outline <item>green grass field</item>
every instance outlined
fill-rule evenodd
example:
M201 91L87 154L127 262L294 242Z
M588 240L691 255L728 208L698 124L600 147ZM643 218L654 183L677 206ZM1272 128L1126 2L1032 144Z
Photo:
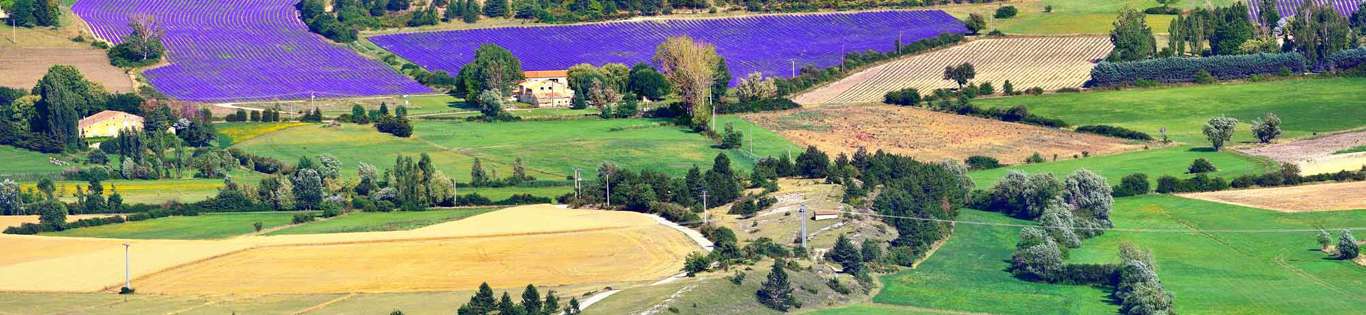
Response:
M1031 174L1045 172L1054 174L1060 180L1076 170L1084 168L1104 176L1111 185L1118 185L1123 176L1135 173L1145 173L1154 185L1158 177L1169 175L1184 178L1194 176L1186 173L1188 166L1197 158L1209 159L1219 170L1207 175L1229 178L1247 174L1259 174L1278 169L1279 165L1264 159L1225 151L1217 152L1182 146L1176 147L1146 150L1119 154L1076 159L1060 160L1056 162L1017 165L988 170L974 171L969 174L979 189L988 189L1009 171L1020 170Z
M0 167L0 178L6 178L10 177L25 178L56 175L61 173L63 168L49 162L49 155L37 152L5 145L0 145L0 161L4 161L3 167Z
M357 212L321 221L317 221L287 228L266 234L268 235L309 234L391 231L409 230L450 221L458 220L496 210L498 208L473 208L471 209L461 209L418 211L372 212Z
M998 29L1008 34L1039 35L1053 35L1076 34L1101 35L1109 33L1118 14L1123 8L1128 7L1141 11L1146 8L1159 6L1156 2L1151 0L1044 0L1040 1L1015 1L976 5L930 7L926 9L942 9L963 19L970 13L980 14L988 20L988 26L984 32L994 29ZM1172 15L1149 15L1146 21L1155 34L1166 34ZM1233 3L1233 0L1203 0L1199 1L1182 1L1172 5L1184 9L1209 6L1226 6ZM997 8L1006 5L1012 5L1018 9L1018 15L1012 18L1002 19L995 19L993 14ZM1052 12L1044 12L1046 6L1052 6Z
M1362 145L1336 151L1332 154L1345 154L1361 152L1366 152L1366 145Z
M1282 121L1283 137L1292 138L1308 136L1314 133L1358 128L1366 124L1366 99L1351 91L1366 90L1366 78L1326 78L1322 79L1295 79L1274 81L1105 91L997 98L977 100L974 104L991 107L1027 106L1031 113L1062 119L1075 126L1095 124L1107 124L1138 130L1159 138L1159 128L1165 127L1172 140L1198 146L1209 146L1201 128L1208 119L1222 114L1241 120L1233 140L1237 142L1255 141L1249 129L1250 122L1268 112L1276 113Z
M250 213L206 213L195 216L175 216L132 222L66 230L52 233L42 233L42 235L85 237L143 239L218 239L254 233L253 223L261 222L264 228L268 228L290 224L294 212L252 212Z
M522 158L530 175L541 179L562 180L577 167L590 172L606 160L633 170L652 169L680 175L693 165L706 168L718 152L727 152L737 169L749 169L755 161L745 150L721 150L712 148L712 142L704 137L658 120L644 119L581 119L570 120L481 123L458 121L416 121L414 137L400 138L376 132L372 127L346 124L338 128L307 126L291 128L260 136L234 146L249 152L292 162L303 156L314 156L325 153L337 156L343 163L344 175L354 177L357 164L364 161L383 169L392 167L395 157L401 154L415 156L424 151L431 156L437 168L459 181L468 181L470 165L476 157L490 174L496 171L499 177L511 176L511 166L516 158ZM718 119L718 128L732 122L739 131L753 130L755 156L768 156L781 154L796 148L778 135L733 117L726 116Z
M1366 223L1366 211L1327 212L1290 214L1168 196L1157 195L1117 199L1112 216L1117 228L1175 230L1182 232L1138 232L1112 231L1083 243L1082 248L1071 251L1069 263L1115 262L1118 243L1131 242L1154 251L1162 283L1174 294L1177 312L1189 314L1222 313L1297 313L1344 314L1360 312L1360 297L1366 294L1366 270L1347 261L1334 260L1319 252L1312 232L1274 233L1223 233L1218 230L1268 230L1360 226ZM1107 290L1088 286L1054 285L1019 281L1005 271L1018 234L1019 227L960 224L949 242L919 268L881 277L886 287L873 301L879 303L973 312L1051 314L1085 314L1114 313L1118 306L1109 303ZM1030 224L1034 222L1012 219L996 213L965 209L959 220L991 223ZM834 314L863 314L866 305L823 313Z
M266 123L254 122L228 122L214 124L216 134L220 143L234 143L246 141L262 135L281 130L294 127L309 125L308 123L296 122L270 122Z

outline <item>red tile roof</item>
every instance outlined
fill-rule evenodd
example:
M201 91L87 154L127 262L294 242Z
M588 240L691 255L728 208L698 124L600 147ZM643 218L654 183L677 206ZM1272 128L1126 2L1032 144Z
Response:
M524 75L527 79L542 78L555 78L568 77L568 73L567 70L547 70L545 71L525 71Z

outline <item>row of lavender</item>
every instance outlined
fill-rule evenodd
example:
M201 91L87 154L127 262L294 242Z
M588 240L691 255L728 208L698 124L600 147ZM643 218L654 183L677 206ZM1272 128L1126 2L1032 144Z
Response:
M430 89L376 61L367 59L311 33L299 19L293 5L298 0L239 0L222 2L195 0L80 0L73 7L74 12L89 23L96 36L116 43L132 31L128 24L137 16L150 16L166 31L164 40L170 64L146 71L145 75L153 86L174 99L206 102L296 99L430 93Z
M1305 6L1312 4L1331 7L1338 13L1345 17L1349 17L1359 9L1361 3L1366 1L1366 0L1275 0L1277 14L1282 17L1288 17L1296 14ZM1248 1L1250 15L1254 21L1260 20L1261 7L1261 1Z
M582 62L592 64L649 62L657 45L670 36L686 35L715 45L719 54L726 59L730 73L735 79L755 71L770 76L788 77L794 63L798 67L808 64L823 67L839 66L845 53L870 50L893 51L897 40L907 43L948 33L966 34L967 29L961 22L941 10L790 15L775 15L720 19L690 19L622 22L561 26L519 27L399 34L371 37L374 43L432 71L444 70L454 75L466 63L472 60L475 49L482 44L496 44L506 48L519 58L525 70L560 70Z

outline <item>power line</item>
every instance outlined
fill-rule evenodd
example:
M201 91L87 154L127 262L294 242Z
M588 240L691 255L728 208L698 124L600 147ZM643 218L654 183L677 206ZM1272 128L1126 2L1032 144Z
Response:
M1063 226L1048 226L1032 224L1023 224L954 220L888 215L873 213L865 213L843 210L836 210L834 212L866 215L878 217L947 223L990 226L1015 227L1035 227L1049 229L1094 230L1145 233L1212 233L1293 233L1316 232L1323 230L1366 230L1366 227L1352 227L1309 229L1152 229L1130 228L1098 228Z

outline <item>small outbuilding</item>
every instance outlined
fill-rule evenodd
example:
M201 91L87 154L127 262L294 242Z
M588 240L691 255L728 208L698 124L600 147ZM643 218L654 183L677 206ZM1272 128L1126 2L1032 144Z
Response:
M564 70L553 70L551 71L528 71L524 72L525 79L519 83L515 94L517 101L529 104L538 107L571 107L574 90L569 87L568 78L568 72Z
M119 111L105 110L79 120L78 125L83 138L102 137L116 137L120 131L125 129L142 130L144 119L139 116Z

